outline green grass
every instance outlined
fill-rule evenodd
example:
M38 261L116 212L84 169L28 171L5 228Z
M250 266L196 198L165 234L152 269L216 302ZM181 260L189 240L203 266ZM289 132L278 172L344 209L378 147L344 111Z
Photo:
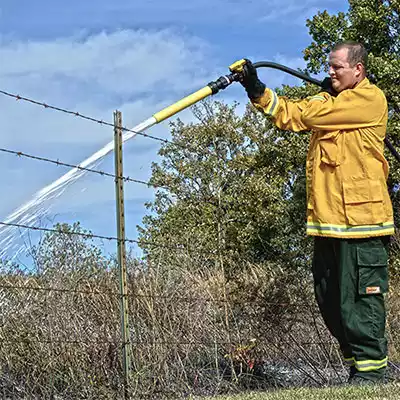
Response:
M215 397L211 400L337 400L400 400L400 384L393 384L389 385L368 387L340 387L320 389L306 389L306 388L287 390L280 390L269 392L249 393L240 395Z

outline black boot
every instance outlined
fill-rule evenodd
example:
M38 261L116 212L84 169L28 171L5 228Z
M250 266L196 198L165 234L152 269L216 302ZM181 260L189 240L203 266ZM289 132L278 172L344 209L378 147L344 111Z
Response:
M351 367L350 372L348 383L352 385L371 385L384 384L386 381L385 376L385 372L386 368L382 368L377 370L372 371L362 372L358 371L355 367Z

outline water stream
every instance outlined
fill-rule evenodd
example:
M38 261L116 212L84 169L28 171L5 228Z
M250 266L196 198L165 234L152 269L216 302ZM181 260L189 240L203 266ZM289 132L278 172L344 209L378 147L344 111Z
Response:
M61 196L68 187L88 172L78 168L73 168L62 176L33 195L31 199L14 211L2 221L7 224L13 224L35 226L40 226L40 222L45 217L50 205L51 201ZM26 249L24 244L21 243L21 236L27 235L29 230L12 226L0 225L0 258L14 259ZM114 147L114 141L111 141L98 151L87 158L78 165L78 167L92 169L96 167L106 155L113 151ZM138 133L142 132L158 122L152 117L137 125L122 135L122 141L124 142L132 138Z

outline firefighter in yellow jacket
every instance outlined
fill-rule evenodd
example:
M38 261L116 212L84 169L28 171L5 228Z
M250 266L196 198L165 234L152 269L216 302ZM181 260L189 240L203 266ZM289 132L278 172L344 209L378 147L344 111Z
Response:
M382 381L387 365L387 342L385 336L385 315L384 294L388 289L387 266L389 236L394 233L393 211L387 188L388 164L383 154L388 114L387 101L382 91L366 78L367 52L362 44L354 42L341 42L333 48L329 57L329 71L331 86L317 95L301 100L293 100L278 96L273 90L269 89L258 79L256 70L250 61L246 60L242 83L255 107L271 118L278 128L297 132L311 130L311 136L306 165L307 187L307 234L314 237L313 272L316 298L326 325L339 342L345 362L350 368L349 381L353 383L372 383Z

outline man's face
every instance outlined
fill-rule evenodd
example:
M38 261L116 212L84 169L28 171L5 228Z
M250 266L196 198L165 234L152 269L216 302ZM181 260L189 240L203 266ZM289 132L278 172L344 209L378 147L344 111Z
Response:
M361 76L363 69L361 62L353 66L352 67L348 61L348 48L343 48L330 53L329 58L329 74L332 80L332 86L334 90L338 93L346 89L352 88L356 86L361 80Z

